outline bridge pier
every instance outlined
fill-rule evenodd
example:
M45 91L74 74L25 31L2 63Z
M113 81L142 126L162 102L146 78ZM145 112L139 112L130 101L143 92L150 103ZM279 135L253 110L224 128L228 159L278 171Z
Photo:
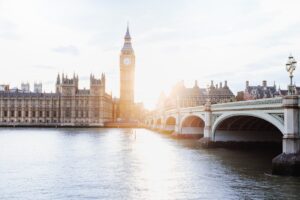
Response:
M200 144L204 147L212 147L214 143L213 141L212 134L212 116L211 103L209 102L208 101L205 105L204 109L205 115L205 120L204 133L203 138L202 138L199 140Z
M279 175L285 175L300 176L300 138L299 127L300 129L299 122L299 96L287 96L283 98L284 118L284 134L282 144L282 154L279 155L272 160L272 173Z

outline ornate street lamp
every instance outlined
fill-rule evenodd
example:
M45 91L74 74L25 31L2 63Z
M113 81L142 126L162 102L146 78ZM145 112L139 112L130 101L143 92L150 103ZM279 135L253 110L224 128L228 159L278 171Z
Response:
M288 87L288 93L289 95L293 95L293 83L292 81L293 77L293 73L296 68L296 64L297 62L292 55L290 55L287 63L286 64L286 69L289 74L290 80L290 85Z

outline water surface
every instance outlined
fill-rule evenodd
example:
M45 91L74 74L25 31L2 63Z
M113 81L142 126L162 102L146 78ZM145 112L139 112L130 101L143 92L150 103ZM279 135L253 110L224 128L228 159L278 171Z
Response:
M271 160L278 152L263 150L252 150L204 149L200 148L198 142L194 140L176 140L145 129L22 129L11 129L5 128L0 130L0 199L114 199L249 199L300 199L300 178L273 176L269 175L271 168Z

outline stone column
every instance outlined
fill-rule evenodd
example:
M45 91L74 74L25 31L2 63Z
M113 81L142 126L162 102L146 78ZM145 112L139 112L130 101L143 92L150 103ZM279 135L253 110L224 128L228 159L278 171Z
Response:
M212 119L211 102L209 101L205 104L204 108L205 114L205 121L204 134L203 138L200 139L201 146L206 147L212 147L213 142L212 133Z
M300 148L299 125L299 96L287 96L283 98L284 120L284 129L282 145L282 154L279 155L272 160L272 173L280 175L289 175L300 176L300 151L299 153Z
M26 106L22 105L21 114L21 122L24 123L25 121L25 107Z
M175 131L174 129L175 133L181 134L181 120L180 111L178 111L178 116L176 118Z
M3 104L3 100L0 100L0 122L3 123L4 107Z
M71 102L71 121L72 125L76 125L75 124L76 119L75 121L76 118L76 111L77 105L76 104L76 100L75 96L73 96Z
M153 114L150 119L150 125L151 123L150 128L153 129L155 128L155 119Z
M11 98L10 97L7 101L7 119L8 125L10 123L11 111L10 106L11 102Z
M205 110L205 121L204 134L204 138L208 138L212 140L212 118L211 103L209 102L208 101L205 105L204 112Z
M19 118L18 113L18 106L17 108L18 103L17 105L18 102L15 103L14 114L14 123L19 123L17 122Z
M4 108L3 104L3 100L1 98L0 100L0 122L3 122L3 108Z

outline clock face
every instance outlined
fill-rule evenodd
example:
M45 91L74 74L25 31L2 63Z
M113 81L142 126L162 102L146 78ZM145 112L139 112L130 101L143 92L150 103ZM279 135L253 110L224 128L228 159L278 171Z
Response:
M125 58L123 61L123 62L125 65L129 65L131 62L130 58Z

